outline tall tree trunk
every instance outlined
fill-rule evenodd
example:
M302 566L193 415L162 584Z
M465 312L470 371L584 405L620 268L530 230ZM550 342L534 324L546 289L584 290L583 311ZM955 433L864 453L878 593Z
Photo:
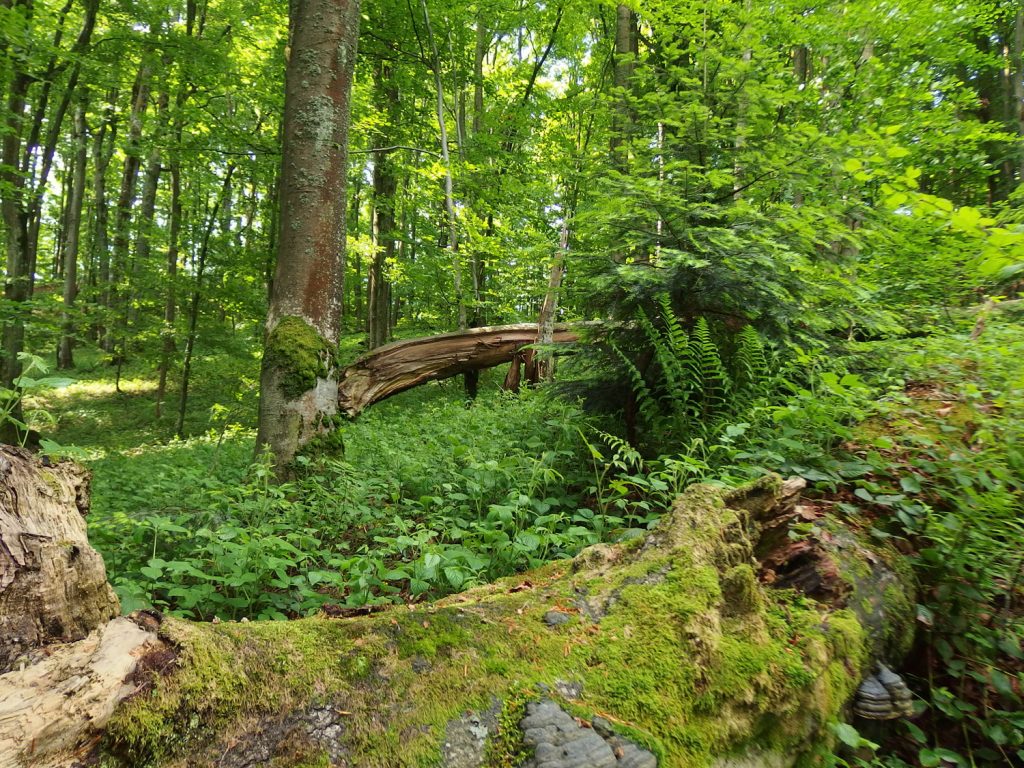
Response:
M149 59L145 55L138 71L132 92L130 122L120 187L114 214L114 234L110 285L104 303L110 311L117 311L116 304L128 300L116 285L126 278L130 243L130 225L132 209L136 198L137 181L141 163L140 146L142 131L142 119L149 102L151 67ZM106 334L102 341L102 348L109 353L114 351L116 339L113 328L108 326Z
M6 268L4 298L13 305L3 327L3 372L1 385L13 389L14 381L21 375L21 362L19 358L24 342L24 320L20 314L20 307L31 295L28 249L28 222L25 206L25 180L19 165L27 93L31 80L30 74L22 68L15 68L9 83L6 104L7 111L0 154L0 208L6 232ZM19 441L18 431L11 422L0 425L0 441L14 443ZM28 17L32 16L32 0L15 0L12 6ZM11 414L14 419L21 419L21 406L19 401Z
M82 57L89 45L95 24L99 0L89 0L85 3L83 23L77 39L69 52L71 67L61 98L48 120L48 129L42 146L37 146L42 122L40 116L45 114L49 94L50 82L46 76L38 106L37 117L23 152L23 170L30 171L34 184L30 199L25 201L28 237L25 241L29 290L31 296L35 275L40 228L42 220L42 205L48 188L49 174L52 168L65 117L75 95L81 68ZM55 73L56 57L51 62L48 72ZM38 156L38 171L34 168ZM59 34L54 38L59 42Z
M746 91L746 80L751 71L752 50L749 46L744 48L741 58L743 63L743 67L740 74L740 81L737 85L737 96L735 133L734 140L734 162L733 199L738 200L742 195L746 173L743 156L749 129L748 113L750 108L750 101ZM751 0L745 0L744 7L744 15L749 17L751 10ZM740 33L744 36L748 35L747 26L749 20Z
M452 257L454 290L457 309L458 328L463 329L467 328L467 312L462 290L462 269L458 247L457 219L454 205L452 171L448 145L443 86L441 75L440 59L426 1L420 0L431 52L436 96L436 113L440 136L441 155L445 173L444 182L445 207L447 216L448 244Z
M160 176L163 170L159 146L154 146L147 157L140 201L134 251L127 266L123 306L120 317L120 351L116 357L117 365L116 386L118 390L123 366L128 356L128 339L131 327L136 321L135 303L139 272L149 261L151 249L151 237L154 227L157 194ZM157 141L166 126L167 110L169 99L168 93L164 90L158 98L158 112L160 116L160 125L157 129Z
M631 123L631 109L628 96L636 65L636 57L638 48L636 16L627 5L619 3L616 8L614 81L618 101L611 140L611 152L614 165L621 172L627 172L629 155L628 140Z
M59 203L60 216L56 224L54 253L50 266L52 280L63 280L64 274L63 256L66 236L66 223L69 215L68 208L70 201L70 189L74 172L74 136L72 136L72 155L63 174L60 185L61 189Z
M107 94L106 116L93 138L92 215L90 258L95 261L94 284L98 290L92 299L99 305L100 315L92 331L94 337L98 342L106 337L106 313L110 305L110 253L106 175L116 146L117 124L116 106L118 95L116 89Z
M357 47L359 18L359 0L295 0L292 4L292 45L286 73L280 231L273 291L269 304L261 376L258 446L269 448L279 473L284 473L298 451L315 436L329 429L337 410L335 345L338 339L341 317L342 263L339 257L345 247L347 160L350 95Z
M476 33L474 57L474 72L473 115L471 127L474 143L478 143L483 131L483 121L485 116L483 67L487 51L490 46L490 36L483 18L479 11L476 22ZM472 315L469 322L471 327L479 327L485 324L484 302L486 251L476 246L471 253L471 274L473 297ZM493 234L493 215L488 211L487 220L487 228L485 234L488 238Z
M184 423L186 415L190 381L191 365L197 333L201 302L203 295L202 291L210 243L213 233L219 222L219 213L230 194L232 177L236 166L230 164L227 168L220 192L207 217L195 267L195 280L189 313L189 324L184 355L176 432L178 438L184 438Z
M1013 66L1013 107L1011 116L1016 125L1017 132L1020 139L1017 151L1018 156L1017 167L1017 184L1024 184L1024 8L1018 3L1015 15L1014 25Z
M638 46L636 16L627 5L620 3L616 7L615 46L613 77L615 90L616 108L613 116L610 144L611 166L621 174L628 174L630 165L630 142L633 131L632 109L630 101L630 92L635 71ZM631 254L628 249L621 247L615 249L612 254L612 259L617 263L625 262Z
M86 105L83 98L76 106L74 118L74 142L75 152L70 193L65 223L64 272L62 331L58 349L58 368L67 369L74 367L73 356L74 322L73 307L78 290L77 275L81 218L85 191L87 156L86 127Z
M542 348L553 344L555 322L561 285L565 272L565 265L570 236L570 221L568 215L562 222L558 249L550 268L548 285L539 315L537 343L543 347L535 353L536 365L536 375L539 380L550 381L554 373L554 357L550 350Z
M354 325L355 329L364 328L363 305L363 286L361 268L361 255L357 252L352 252L352 265L355 273L353 283L353 305ZM359 223L362 200L362 165L356 178L349 221L353 236L359 236ZM347 270L348 262L348 254L346 250L342 265Z
M397 192L397 179L390 152L381 150L374 153L373 189L373 233L375 249L369 272L368 348L372 349L386 343L390 328L390 314L389 287L386 276L386 265L392 262L395 256L395 200ZM383 146L391 145L391 133L398 124L399 93L393 77L392 67L383 61L375 70L374 82L377 106L384 111L385 131Z
M165 397L170 363L175 351L175 328L177 304L177 276L180 232L182 223L181 180L180 160L175 156L170 163L171 194L168 242L166 261L166 288L163 320L161 357L159 367L156 401L156 419L160 418Z

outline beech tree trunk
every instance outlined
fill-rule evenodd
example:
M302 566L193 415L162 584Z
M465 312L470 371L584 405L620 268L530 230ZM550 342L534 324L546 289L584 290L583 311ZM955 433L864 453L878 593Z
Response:
M425 0L420 1L428 40L432 56L431 65L434 76L436 103L436 114L439 130L440 145L444 172L444 194L447 223L448 246L452 260L454 297L457 309L457 320L459 329L465 329L468 323L467 310L462 290L462 270L461 259L458 249L458 239L457 220L454 202L452 170L448 144L447 126L445 116L444 92L442 80L440 59L427 5Z
M111 296L110 287L110 256L108 222L109 218L106 175L116 147L117 119L118 114L115 108L118 90L114 89L107 94L107 105L104 118L93 140L92 209L91 259L95 260L96 265L92 285L98 290L95 299L102 310L109 309ZM94 337L98 342L106 337L107 318L101 315L93 330Z
M300 621L199 624L143 613L103 623L117 608L93 563L99 562L82 538L80 472L70 465L47 467L22 452L6 450L0 528L4 543L24 546L26 527L36 534L27 540L44 559L15 559L13 588L8 579L10 558L0 554L0 623L39 613L39 605L95 608L69 635L94 630L83 639L28 656L0 677L0 768L57 768L81 760L88 764L240 768L259 765L404 766L429 764L457 768L515 764L535 768L647 768L692 765L789 767L829 747L834 737L830 723L848 716L845 707L876 659L897 665L912 639L914 592L897 553L799 503L803 480L769 477L733 491L700 484L687 489L653 531L637 541L590 547L575 557L437 601L337 619L338 610ZM55 562L42 581L33 566Z
M265 350L262 364L258 445L268 447L280 472L284 471L298 450L317 434L327 430L337 409L337 373L333 353L340 329L345 235L347 156L350 97L360 19L358 0L297 0L292 3L292 41L286 76L280 226L276 266L267 316Z
M101 345L106 352L114 352L117 341L115 312L125 312L129 299L118 285L127 278L130 241L130 224L136 199L138 175L141 163L141 146L143 117L149 102L152 67L149 58L144 55L133 85L128 137L119 190L114 212L113 241L110 281L105 287L104 304L111 312Z

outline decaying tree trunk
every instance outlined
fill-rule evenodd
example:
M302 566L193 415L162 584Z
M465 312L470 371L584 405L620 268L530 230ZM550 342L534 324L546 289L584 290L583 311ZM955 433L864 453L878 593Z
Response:
M88 545L84 517L89 501L88 477L84 470L68 462L45 466L25 450L2 445L0 449L0 672L7 672L16 658L27 650L49 643L80 639L119 613L118 600L108 584L102 557Z
M909 644L914 597L896 554L796 503L804 481L770 477L736 490L691 485L651 534L616 545L595 545L576 557L438 601L346 618L315 617L298 621L203 624L165 619L155 632L119 617L82 640L29 656L0 678L0 766L66 767L83 755L109 766L438 766L449 768L520 765L542 768L652 768L659 766L789 766L830 746L832 729L874 658L896 663ZM50 523L80 517L70 467L53 470L8 451L20 469L5 474ZM769 588L790 578L809 592ZM35 508L20 504L20 518L36 520ZM802 540L786 535L793 521L801 523Z
M429 381L438 380L511 362L524 346L534 344L537 339L537 325L532 323L484 327L429 337L394 342L379 348L355 361L342 372L338 386L339 410L353 417L369 406L408 389ZM582 324L566 325L554 326L552 337L553 343L566 343L578 340Z

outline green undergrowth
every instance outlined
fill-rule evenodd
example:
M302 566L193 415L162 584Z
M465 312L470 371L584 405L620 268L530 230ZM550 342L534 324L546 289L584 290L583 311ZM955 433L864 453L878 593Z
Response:
M578 408L532 393L512 397L488 389L468 408L456 384L422 389L379 406L335 433L345 452L301 457L297 479L275 485L266 464L252 464L252 432L233 428L181 443L149 447L96 460L90 538L105 556L112 580L127 609L147 603L191 618L282 618L310 614L326 602L350 606L421 599L451 592L573 553L630 525L623 517L596 515L581 503L587 479L579 431L586 421Z
M861 364L866 374L883 385L884 394L872 408L872 416L854 435L849 455L867 466L849 498L836 504L841 515L865 509L874 519L874 535L914 549L910 561L925 589L916 610L919 642L907 670L919 697L920 716L906 725L902 738L889 745L888 765L1010 765L1024 762L1024 445L1024 325L1010 313L989 317L984 328L965 325L958 333L912 341L876 343L862 348Z
M181 650L180 670L155 682L155 690L121 708L108 730L106 749L131 765L215 764L228 744L241 743L283 715L330 705L344 723L340 744L356 765L394 767L436 764L448 724L466 712L488 710L496 698L520 707L544 684L550 690L559 680L582 685L582 695L565 706L585 716L612 713L614 725L659 756L664 767L707 766L719 757L747 749L791 755L813 749L827 720L836 715L858 682L867 659L864 629L846 612L826 614L818 604L790 593L767 590L746 573L754 599L738 610L723 594L735 580L734 563L750 556L743 514L724 507L718 492L704 485L691 490L646 549L625 544L589 552L587 559L549 564L522 577L505 579L415 610L401 607L367 617L339 621L317 617L288 622L197 624L169 620L162 631ZM570 612L570 622L554 628L544 625L543 615L554 608ZM513 739L490 746L497 765L517 749ZM581 596L596 613L592 616L576 602ZM288 742L301 751L301 736Z
M598 448L609 471L602 478L610 502L626 508L641 502L646 492L661 480L666 467L680 467L692 478L717 477L734 481L771 471L805 477L827 514L856 526L867 526L876 541L898 543L922 588L919 604L900 607L916 619L918 640L904 669L917 696L918 717L889 730L875 756L864 758L871 745L846 724L840 730L846 745L860 748L860 757L830 758L840 764L909 765L1012 765L1024 760L1024 526L1024 331L1019 314L992 312L978 325L973 314L921 338L848 343L828 357L799 351L788 361L789 373L776 380L782 399L763 401L719 424L716 436L682 445L655 458L643 457L611 435ZM904 630L891 643L906 650L911 632ZM795 533L811 535L814 527L808 524Z

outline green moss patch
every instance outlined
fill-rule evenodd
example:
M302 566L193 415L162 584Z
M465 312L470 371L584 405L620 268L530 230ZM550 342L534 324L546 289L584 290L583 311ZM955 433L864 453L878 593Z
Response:
M318 378L327 378L335 363L334 347L303 319L293 316L286 316L281 319L267 337L264 352L264 365L280 371L283 390L288 397L296 398L315 387Z

